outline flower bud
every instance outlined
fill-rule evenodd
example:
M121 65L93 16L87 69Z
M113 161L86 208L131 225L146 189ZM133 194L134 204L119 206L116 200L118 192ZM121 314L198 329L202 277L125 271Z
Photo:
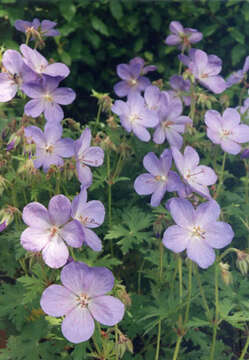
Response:
M242 251L237 249L236 253L237 255L236 265L239 270L243 276L247 275L248 271L249 263L249 253L245 251Z
M221 275L222 279L226 285L230 285L231 284L233 280L232 278L232 274L229 270L229 264L220 262L219 264L221 272Z

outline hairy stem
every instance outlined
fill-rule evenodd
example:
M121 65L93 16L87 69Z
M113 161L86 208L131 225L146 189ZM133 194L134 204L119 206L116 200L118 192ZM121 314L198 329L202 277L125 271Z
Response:
M213 327L213 334L211 350L210 355L210 360L214 360L215 349L216 341L217 329L218 325L219 309L219 298L218 279L218 264L216 261L215 266L215 317Z

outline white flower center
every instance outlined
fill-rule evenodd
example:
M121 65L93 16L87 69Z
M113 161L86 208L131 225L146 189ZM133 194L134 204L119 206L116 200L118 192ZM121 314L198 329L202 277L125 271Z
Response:
M135 86L137 84L137 80L135 79L131 79L129 82L131 86Z
M54 150L54 146L52 145L47 145L45 148L45 152L48 154L52 154Z
M95 222L94 218L88 217L89 216L84 217L80 215L78 218L78 219L82 224L83 225L92 224L97 225L101 225L99 224L96 222Z
M157 181L166 182L167 180L167 176L163 175L162 176L158 175L156 176L155 177L156 182Z
M82 295L78 296L77 301L78 305L82 308L86 308L89 303L89 299L90 300L88 296L89 295L84 294L80 294Z
M53 96L52 98L51 94L47 93L43 95L45 96L44 97L45 101L52 102L53 102Z
M136 114L131 114L129 117L130 124L131 122L132 124L136 122L138 119L139 121L139 116Z
M60 229L56 226L52 226L50 229L50 232L51 238L58 234L59 230Z
M222 137L223 139L228 137L233 134L232 130L222 129L220 132L221 139Z
M191 231L191 233L192 237L196 237L198 238L205 239L205 233L206 233L203 229L199 228L201 227L196 225L192 227L190 231Z

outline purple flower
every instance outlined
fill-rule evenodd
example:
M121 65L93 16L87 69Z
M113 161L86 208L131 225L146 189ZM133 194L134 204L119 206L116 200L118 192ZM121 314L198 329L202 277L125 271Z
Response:
M162 102L162 97L163 97L162 93L158 87L153 85L149 85L151 86L146 87L144 94L144 98L146 105L148 109L154 111L156 114L159 110Z
M65 64L61 63L57 63L49 64L47 60L36 50L32 49L28 46L24 44L20 45L20 49L23 55L25 64L32 70L39 75L44 75L42 74L48 75L54 77L60 77L63 79L65 78L69 75L70 71L69 69Z
M7 222L6 221L2 221L4 222L0 223L0 232L1 232L6 229L7 225Z
M142 75L147 73L150 71L155 71L157 67L153 66L148 66L144 67L144 60L138 57L133 59L127 64L119 64L117 67L117 72L118 76L123 80L119 82L114 86L114 90L117 96L122 97L127 96L131 93L144 91L146 87L150 85L150 80Z
M192 124L192 120L189 117L181 115L183 109L181 100L178 98L173 96L167 92L163 92L164 98L164 102L160 102L162 103L158 112L159 120L159 124L156 128L153 137L153 141L157 144L161 144L165 142L166 138L171 146L176 146L177 148L181 148L183 141L182 137L179 133L184 133L186 124Z
M102 165L104 160L104 151L100 147L94 146L90 146L91 142L91 130L87 127L82 133L79 139L74 142L74 147L76 162L76 167L78 178L81 183L83 187L89 187L92 183L92 174L91 170L88 166L98 167Z
M10 100L15 96L18 89L22 89L22 83L29 81L34 81L37 79L37 75L31 70L26 66L21 56L17 51L13 50L7 50L4 54L2 59L2 63L6 71L1 73L0 74L0 102L6 102Z
M101 241L97 235L90 228L96 228L100 226L104 221L105 213L105 209L103 205L100 201L94 200L87 202L87 193L86 188L82 188L80 194L75 197L72 202L72 218L78 220L84 234L84 242L95 251L99 251L102 249L102 245Z
M183 27L180 22L176 21L172 21L169 27L172 34L171 34L165 39L165 43L168 45L179 45L179 48L183 50L188 47L192 47L190 45L198 42L203 39L201 38L203 37L202 33L201 33L195 29L189 28L183 28Z
M35 126L30 126L25 128L24 131L26 137L29 142L33 141L36 145L36 148L34 164L35 168L43 167L43 169L46 173L51 165L61 166L64 164L63 157L67 158L74 155L74 142L72 139L68 138L61 139L63 129L60 124L54 124L48 123L45 125L44 134L41 129Z
M230 225L224 222L217 221L220 214L220 208L217 202L213 200L200 204L195 210L189 200L173 198L168 205L172 216L176 224L167 228L163 236L163 243L165 247L177 253L187 250L187 256L192 260L198 264L201 268L206 269L214 263L215 259L215 251L212 249L220 249L230 244L234 236L234 233Z
M60 122L64 117L64 113L60 105L66 105L71 104L74 100L76 96L75 92L72 89L63 87L58 88L61 78L57 77L44 76L40 81L36 83L32 82L28 83L25 83L22 87L23 92L28 96L33 99L26 103L24 110L26 115L30 116L34 118L40 116L44 112L45 119L49 122Z
M44 20L40 23L39 19L36 18L31 22L20 20L16 20L16 21L14 25L17 30L26 33L30 33L34 35L37 32L39 32L41 36L47 37L52 36L56 36L60 35L59 31L55 29L52 29L57 25L56 23L49 20Z
M146 128L149 127L155 127L158 123L158 118L154 111L148 109L142 96L138 93L134 93L128 97L127 102L119 100L115 101L114 105L112 107L112 111L120 117L121 124L125 129L126 131L131 132L131 131L142 141L148 142L151 138L150 134Z
M241 147L240 143L244 143L249 141L249 126L244 124L240 124L240 116L239 112L235 109L231 108L227 108L224 112L222 117L216 110L208 110L205 115L205 122L207 126L207 136L212 142L216 144L220 144L222 149L226 152L231 154L236 155L241 151Z
M245 113L245 117L248 118L249 101L249 98L248 98L244 100L243 106L238 107L237 110L239 109L239 111L243 116Z
M149 173L142 174L137 177L134 184L135 191L140 195L147 195L152 194L150 205L154 207L159 206L162 199L166 191L172 192L173 191L177 191L181 186L181 182L179 176L175 172L170 170L172 163L172 154L170 150L165 149L158 160L157 156L152 152L148 153L143 160L143 164L146 169Z
M189 80L184 80L182 76L174 75L170 78L170 85L174 92L173 92L175 96L180 97L182 98L185 105L188 106L191 104L191 96L182 95L183 92L189 92L191 84Z
M227 79L227 86L229 87L233 85L234 84L240 83L243 79L245 75L249 69L249 56L246 57L246 58L242 69L232 73Z
M40 303L42 308L45 313L51 316L58 317L65 316L62 323L62 334L67 340L73 343L78 343L89 340L94 332L94 320L108 326L112 326L121 321L124 315L124 305L120 300L112 296L104 294L112 290L114 283L114 278L111 271L103 267L90 267L83 263L79 262L72 262L65 266L61 272L61 281L63 285L51 285L43 292Z
M187 146L184 151L184 155L183 156L176 147L172 147L172 153L175 164L178 170L182 176L185 183L190 186L192 190L205 197L210 198L209 190L208 190L207 186L212 185L217 181L217 177L214 171L210 167L202 165L198 166L200 160L198 154L194 148Z
M65 241L69 246L77 248L81 247L84 239L84 235L78 222L74 220L70 221L71 217L71 202L63 195L56 195L49 200L48 210L41 204L37 202L33 202L24 207L23 212L23 220L29 227L22 232L21 237L21 245L27 250L33 252L38 252L42 251L42 255L45 263L52 268L58 268L66 264L69 254Z
M218 75L222 68L222 62L220 58L215 55L208 55L202 50L191 49L189 53L189 57L184 55L179 55L179 59L186 65L187 65L194 76L200 83L202 85L211 91L217 94L222 93L226 89L227 85L226 81L222 77Z

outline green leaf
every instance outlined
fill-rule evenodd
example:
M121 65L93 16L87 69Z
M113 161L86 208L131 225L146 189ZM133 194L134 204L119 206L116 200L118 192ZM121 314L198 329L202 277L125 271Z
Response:
M230 31L231 36L239 43L243 45L245 42L245 36L236 28L229 28L228 31Z
M121 1L117 0L111 0L110 3L110 10L113 16L116 20L120 20L123 16L123 10Z
M93 17L91 22L94 29L102 34L106 36L109 36L109 32L107 27L104 22L100 19L97 17L95 16Z
M241 45L242 44L238 44L234 47L233 48L231 52L232 62L232 64L233 66L238 64L240 61L244 56L246 52L246 47Z
M63 17L69 22L72 20L76 12L76 7L70 2L66 1L60 2L59 9L60 7L60 11Z

